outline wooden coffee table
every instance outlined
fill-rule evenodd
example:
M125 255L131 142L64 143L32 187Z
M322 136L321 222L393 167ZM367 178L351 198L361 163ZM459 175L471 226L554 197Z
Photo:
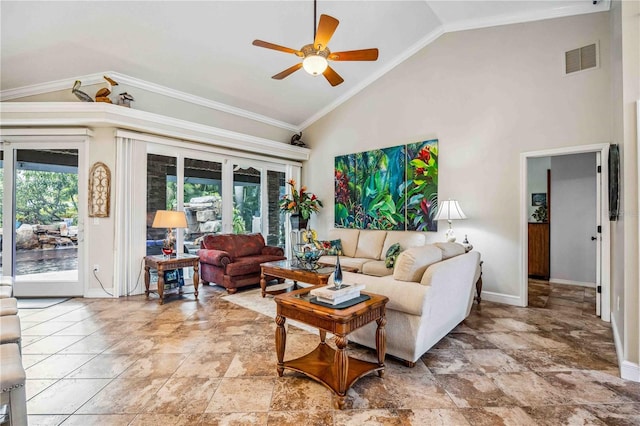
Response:
M308 283L312 285L326 285L330 276L334 271L335 266L326 266L313 270L307 270L297 266L293 261L286 260L261 263L261 278L260 282L262 298L267 294L279 294L288 291L280 286L275 290L269 290L266 285L266 276L294 280L294 286L298 282ZM356 272L357 268L342 267L342 271Z
M345 309L333 309L310 303L310 287L279 295L274 298L277 308L275 340L277 355L277 371L279 376L283 376L284 368L300 372L322 383L336 394L339 410L344 407L347 390L360 378L370 372L377 371L379 376L383 378L385 367L384 361L386 349L385 334L385 308L388 297L369 293L370 299ZM320 343L311 353L293 360L284 361L286 342L286 330L284 326L287 318L302 322L319 329ZM377 363L369 362L349 357L346 351L348 341L347 337L350 332L373 321L377 321L376 339ZM327 331L335 335L336 350L329 346L325 341Z

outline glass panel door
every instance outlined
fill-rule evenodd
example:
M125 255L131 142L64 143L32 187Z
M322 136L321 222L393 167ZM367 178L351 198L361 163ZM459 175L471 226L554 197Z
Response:
M184 248L194 255L200 247L198 239L206 234L217 234L222 232L222 214L223 210L222 201L222 163L195 159L185 158L184 163L183 205L189 227L184 231Z
M167 234L167 229L161 228L153 228L152 225L155 215L158 210L175 210L177 206L177 188L176 169L177 161L175 157L152 154L147 154L147 240L146 255L158 255L162 254L162 250L163 242Z
M233 172L233 213L232 232L236 234L262 233L261 208L261 170L251 167L244 168L239 165L234 165Z
M11 155L13 168L12 179L12 201L10 210L13 216L11 221L4 220L14 225L4 232L11 232L12 243L12 253L3 253L4 268L11 264L11 272L3 270L4 275L13 275L15 279L14 293L18 296L75 296L83 294L83 286L79 279L82 235L82 219L84 212L84 203L80 203L79 182L79 165L80 149L52 147L36 149L14 149L5 151L3 159ZM20 144L13 144L14 148Z
M284 172L269 170L267 172L267 201L268 231L265 239L268 245L277 246L285 249L286 240L285 221L286 217L285 213L280 211L279 204L279 200L285 193L285 185L286 177Z

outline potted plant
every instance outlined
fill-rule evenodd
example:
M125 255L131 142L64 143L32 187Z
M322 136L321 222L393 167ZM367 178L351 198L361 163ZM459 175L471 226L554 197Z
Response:
M280 210L290 214L290 220L293 229L305 229L311 214L319 212L319 210L323 205L316 195L311 193L307 192L306 186L302 186L299 190L296 187L296 183L294 179L290 179L287 183L290 187L290 193L284 195L280 200Z

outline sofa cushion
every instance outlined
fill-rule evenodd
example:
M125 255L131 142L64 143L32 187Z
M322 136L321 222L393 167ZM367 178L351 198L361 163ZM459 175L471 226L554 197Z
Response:
M391 245L385 254L385 260L384 258L386 268L393 268L396 260L399 255L401 251L401 247L399 243L394 243L396 244Z
M383 277L375 277L363 274L359 274L347 272L343 272L343 283L354 284L365 284L364 292L379 294L388 297L389 301L386 306L386 310L394 310L413 315L422 315L426 297L428 293L429 288L417 282L401 282L394 280L391 275ZM329 282L332 283L332 276Z
M368 262L367 262L362 265L362 273L366 275L381 277L391 275L393 274L393 268L386 268L385 261L381 260L377 261L373 260Z
M393 276L395 280L402 281L406 281L419 282L428 266L442 260L442 250L436 246L431 244L420 247L415 247L409 248L400 254L395 264Z
M465 253L465 248L461 244L453 242L436 242L435 245L442 250L443 254L443 259L446 259L460 255Z
M338 228L329 230L329 240L333 240L340 239L344 256L351 257L356 257L356 250L358 243L358 237L361 230L353 229Z
M369 262L372 262L372 260L367 258L360 258L340 257L340 262L342 267L348 267L352 268L357 269L358 272L363 272L363 265ZM335 265L336 261L336 256L321 256L317 262L324 264Z
M358 238L357 249L354 257L369 258L369 259L380 260L382 255L382 249L386 235L386 231L380 230L361 230Z
M382 250L382 254L386 253L390 246L398 242L403 250L412 247L423 246L426 242L426 237L424 233L415 231L387 231L385 239Z
M335 240L317 240L313 242L316 248L325 250L323 254L333 256L339 255L343 255L342 245L340 238Z

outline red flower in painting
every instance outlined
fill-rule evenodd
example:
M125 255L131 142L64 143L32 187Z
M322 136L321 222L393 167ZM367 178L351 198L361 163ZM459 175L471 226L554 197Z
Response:
M425 171L425 169L421 167L417 167L419 168L416 168L416 175L421 176L419 175L424 175Z
M425 147L421 149L418 155L418 158L423 161L423 162L428 163L431 157L431 154L428 148L429 147Z

